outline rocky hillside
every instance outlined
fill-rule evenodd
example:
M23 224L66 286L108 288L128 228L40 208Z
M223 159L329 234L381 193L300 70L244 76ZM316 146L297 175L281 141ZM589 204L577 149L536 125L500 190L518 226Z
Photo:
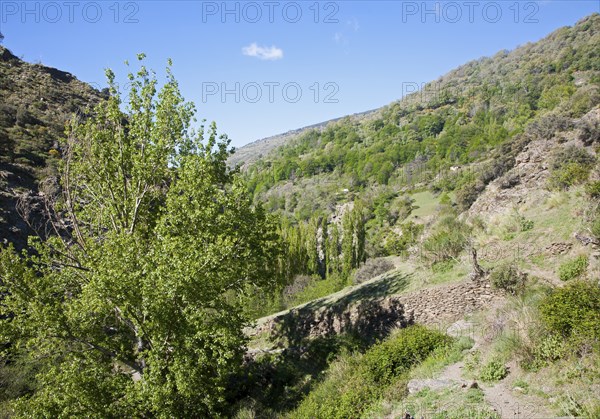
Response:
M0 240L5 243L10 242L21 248L26 244L26 237L34 233L17 211L19 201L23 196L39 194L43 192L42 180L53 176L60 157L60 140L64 133L64 127L69 118L101 100L102 94L71 74L39 64L30 64L13 55L8 49L0 46ZM41 208L30 208L28 203L20 211L33 211L39 213ZM37 223L41 234L44 234L43 222L38 218Z

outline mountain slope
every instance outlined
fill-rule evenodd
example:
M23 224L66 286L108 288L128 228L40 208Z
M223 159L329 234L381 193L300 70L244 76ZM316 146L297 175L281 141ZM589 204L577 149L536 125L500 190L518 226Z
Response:
M338 121L343 118L336 118L331 120L289 131L285 133L261 139L248 144L236 150L235 154L230 157L228 161L231 166L241 165L244 169L259 159L273 150L291 141L305 133L311 130L316 129L320 130L332 123ZM377 109L351 115L355 118L361 118L376 114L378 111Z
M345 118L329 124L327 128L304 132L259 159L247 168L254 192L274 210L281 210L303 219L312 212L326 209L345 200L342 191L358 192L367 186L384 189L391 184L397 189L429 179L451 167L486 160L491 152L520 135L535 117L550 111L566 111L570 116L579 117L592 108L599 98L599 77L600 15L594 14L577 23L574 27L560 29L538 42L520 47L511 52L501 51L494 56L470 62L425 86L423 90L379 110L363 121L357 118Z
M598 417L599 359L597 321L586 323L583 318L598 318L600 253L600 15L594 13L568 28L561 28L540 41L465 64L426 86L425 90L378 110L365 119L348 117L299 134L243 168L256 200L283 218L281 230L289 248L288 265L295 268L292 282L281 292L276 291L271 305L260 295L249 355L255 362L250 383L272 389L267 395L251 391L242 394L248 415L267 416L274 411L286 417L319 417L319 412L342 412L352 417L438 417L511 417L521 415ZM438 352L389 387L363 379L361 372L371 350L390 358L394 337L370 348L363 357L359 342L385 337L392 327L403 328L412 321L450 332L458 323L470 325L455 347ZM565 319L585 328L582 342L555 326ZM413 393L409 377L418 388Z
M102 94L87 84L78 80L71 74L38 64L29 64L16 57L6 48L0 46L0 240L5 243L10 242L21 248L25 246L27 236L34 233L23 219L17 210L19 199L28 195L37 195L40 191L40 180L54 175L60 154L60 140L64 133L65 124L75 113L82 112L102 99ZM30 208L25 204L24 211L34 211L41 229L40 233L44 233L39 208Z

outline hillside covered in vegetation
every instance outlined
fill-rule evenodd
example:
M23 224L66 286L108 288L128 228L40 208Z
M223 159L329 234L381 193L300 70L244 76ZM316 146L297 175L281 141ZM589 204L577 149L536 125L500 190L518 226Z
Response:
M0 125L2 214L0 261L0 417L132 417L343 418L418 417L483 418L572 416L594 418L600 416L600 190L600 15L594 14L539 41L465 64L390 106L262 141L232 157L229 140L214 124L195 126L195 105L184 100L169 60L163 78L147 68L144 53L130 67L128 92L119 91L113 71L107 70L108 89L100 93L65 72L25 63L1 48ZM29 225L39 234L25 248Z
M41 208L31 208L32 204L27 198L35 197L45 187L39 182L56 175L56 167L60 154L60 140L64 135L65 123L76 113L82 113L101 99L102 95L87 84L78 80L71 74L39 64L29 64L16 57L7 49L0 45L0 236L5 242L10 242L21 248L25 247L28 235L47 235L46 226L41 215ZM36 217L32 217L33 226L24 222L22 215L31 211L36 212ZM19 200L22 201L19 215Z
M295 366L299 375L280 385L307 392L301 357L320 356L308 349L302 356L272 354L281 345L299 345L287 335L304 329L307 337L327 336L334 330L365 337L359 318L371 316L372 335L377 329L403 324L390 311L398 297L416 322L445 328L456 320L467 321L476 346L429 360L438 365L423 378L423 371L398 375L397 387L404 388L414 379L444 377L455 362L470 369L460 377L490 382L464 396L450 385L440 393L430 391L406 398L390 394L398 388L382 386L374 377L354 372L368 361L344 356L323 375L312 373L317 386L301 404L296 417L376 417L426 411L447 402L453 405L444 411L450 417L509 417L526 404L537 406L531 417L555 414L593 417L598 408L591 389L597 389L597 346L595 337L586 342L596 349L589 352L566 337L572 333L555 329L557 317L573 318L563 310L582 310L574 317L598 318L598 246L600 238L597 194L598 164L596 155L600 133L600 15L594 14L569 27L559 29L542 40L463 65L411 95L369 115L349 117L300 134L243 168L253 198L282 218L282 235L288 246L289 284L271 296L272 304L264 305L264 294L253 312L258 316L285 310L260 320L254 335L256 351L266 351L267 364ZM493 288L502 301L494 304L470 290L455 295L451 284L482 280ZM274 400L253 395L256 405L249 410L278 409L303 397L291 393ZM547 375L562 367L576 365L586 371L576 378L547 383ZM527 387L522 398L505 400L494 398L493 391L514 395L513 387ZM590 392L577 389L577 380L586 380ZM590 320L588 334L594 337L597 320ZM512 411L501 413L498 405L510 403ZM344 387L344 382L361 382L358 389ZM578 356L566 357L567 346ZM334 401L324 401L331 392ZM564 302L559 309L556 298Z

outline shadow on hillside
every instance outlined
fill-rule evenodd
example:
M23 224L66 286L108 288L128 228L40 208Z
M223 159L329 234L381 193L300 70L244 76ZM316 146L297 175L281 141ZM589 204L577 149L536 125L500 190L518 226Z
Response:
M412 274L407 274L397 271L383 275L385 276L376 282L369 283L355 289L335 302L334 305L346 305L354 301L371 298L380 298L397 294L405 290L409 284Z
M385 337L391 329L398 327L404 327L412 322L411 318L406 318L403 307L397 299L390 297L404 290L410 282L411 275L404 274L399 271L386 275L380 280L366 284L351 291L347 294L332 302L321 300L311 302L299 308L292 309L286 314L276 319L276 326L275 339L284 342L287 347L300 347L305 344L307 339L311 339L346 334L358 336L366 342L371 342Z

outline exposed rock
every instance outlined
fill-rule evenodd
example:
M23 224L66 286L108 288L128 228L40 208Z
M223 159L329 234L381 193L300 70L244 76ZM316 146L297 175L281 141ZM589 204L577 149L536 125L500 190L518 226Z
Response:
M553 243L547 246L545 249L546 252L554 256L567 253L572 247L572 243L560 242L556 242L558 243Z
M597 138L582 139L582 134L576 134L584 128L574 128L578 126L590 126L594 127L600 124L600 109L593 109L579 119L569 120L569 124L546 136L540 135L533 136L530 141L515 158L515 166L501 177L489 183L486 188L470 208L468 212L469 217L479 216L485 219L495 215L508 213L513 210L514 206L526 203L533 206L543 202L551 193L545 188L550 173L548 169L553 149L559 146L565 146L574 145L578 147L590 146ZM592 128L590 136L597 135L597 131Z
M584 246L586 246L590 244L596 245L600 244L596 238L582 234L578 233L574 233L574 238L581 242Z

